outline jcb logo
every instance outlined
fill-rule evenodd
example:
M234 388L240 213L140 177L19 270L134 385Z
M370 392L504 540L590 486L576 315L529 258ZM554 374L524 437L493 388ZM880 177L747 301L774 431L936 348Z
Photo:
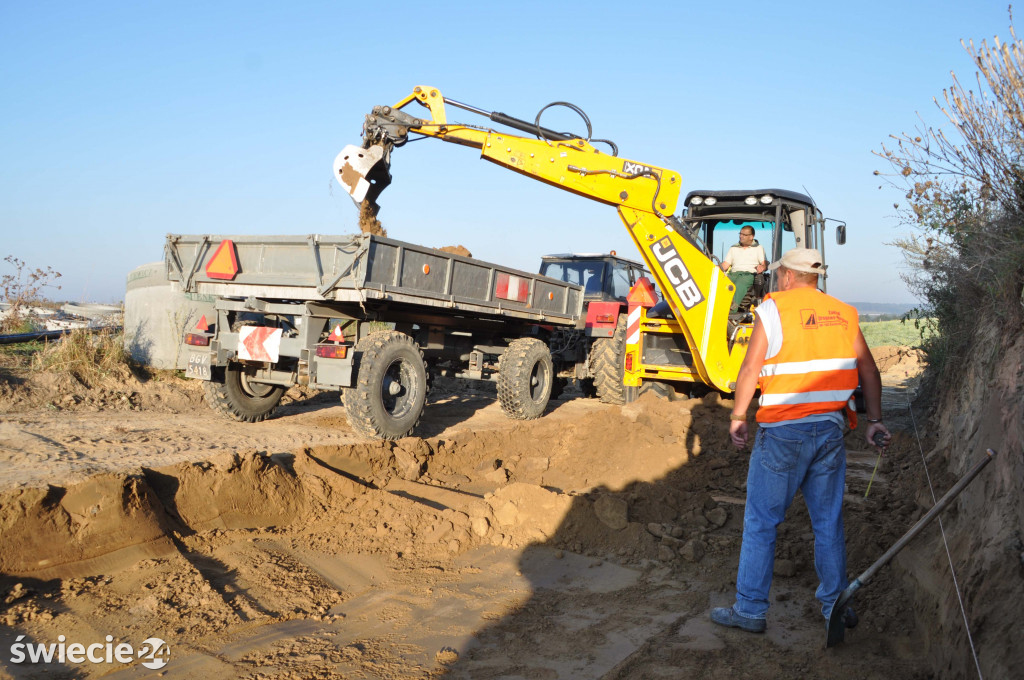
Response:
M636 162L625 160L623 163L623 173L634 175L643 175L648 174L659 175L658 171L648 166Z
M652 246L652 251L665 272L687 311L700 303L705 299L702 293L685 266L670 239L666 236Z

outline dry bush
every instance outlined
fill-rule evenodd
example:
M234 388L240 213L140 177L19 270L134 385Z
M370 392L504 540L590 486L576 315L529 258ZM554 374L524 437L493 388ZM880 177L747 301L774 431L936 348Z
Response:
M0 276L0 300L9 305L7 313L0 321L0 333L28 332L33 329L26 326L22 317L24 308L32 305L38 301L43 289L51 287L59 290L60 286L52 285L54 281L62 276L51 267L30 269L25 262L11 255L3 259L14 271Z
M101 378L128 379L132 374L131 369L132 365L130 356L124 346L122 334L107 330L92 332L86 329L74 329L58 342L49 345L33 357L33 370L69 373L87 386Z
M930 319L936 332L922 343L935 376L956 374L944 369L966 359L974 349L975 331L982 320L991 320L1010 332L1018 332L1024 324L1024 149L1024 43L1016 38L1011 17L1010 42L962 43L977 68L977 91L965 88L954 72L952 84L935 103L947 120L947 129L923 126L914 134L894 135L878 154L892 165L893 172L880 174L904 193L904 205L896 204L911 234L893 243L902 249L910 272L903 276L912 291L925 303L919 315Z

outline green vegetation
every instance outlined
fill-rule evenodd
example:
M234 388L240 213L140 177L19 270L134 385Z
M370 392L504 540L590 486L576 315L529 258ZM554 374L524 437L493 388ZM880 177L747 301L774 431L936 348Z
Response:
M870 348L881 346L906 346L918 348L924 344L922 336L929 339L934 332L934 325L928 320L920 321L912 319L904 320L890 320L866 322L862 320L860 326L867 343Z
M31 368L32 357L45 348L45 343L41 341L30 342L4 345L0 345L0 368L27 369Z
M978 332L986 327L998 329L1009 339L1024 330L1024 182L1024 45L1015 37L1011 16L1010 41L964 45L978 71L975 89L964 88L956 76L937 104L950 126L920 129L914 134L894 135L878 154L890 163L894 172L883 175L904 194L905 202L897 205L911 234L895 241L911 270L905 278L912 291L925 303L919 313L929 319L936 332L927 334L923 342L935 388L950 387L958 380L958 371L951 370L993 343Z

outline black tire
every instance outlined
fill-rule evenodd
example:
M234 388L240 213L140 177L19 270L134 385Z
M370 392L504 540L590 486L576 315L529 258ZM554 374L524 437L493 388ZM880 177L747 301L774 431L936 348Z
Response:
M244 365L237 363L231 363L225 368L223 381L212 380L204 383L204 390L207 403L215 410L235 420L246 422L259 422L270 417L278 405L286 390L283 386L250 382Z
M359 433L369 437L394 440L409 436L419 421L424 406L427 389L426 369L420 349L408 335L392 330L373 332L355 345L355 385L343 391L342 399L346 408L350 425Z
M675 401L677 394L673 386L666 383L658 382L644 382L639 389L639 394L642 395L650 392L654 393L657 397L671 401Z
M554 379L554 373L550 350L544 342L535 338L518 338L512 342L501 356L497 384L498 399L502 409L509 418L517 420L530 420L540 417L548 404Z
M594 341L591 351L591 371L594 377L594 384L597 395L602 402L620 405L625 403L624 371L626 327L627 317L620 314L613 336L609 338L600 338Z

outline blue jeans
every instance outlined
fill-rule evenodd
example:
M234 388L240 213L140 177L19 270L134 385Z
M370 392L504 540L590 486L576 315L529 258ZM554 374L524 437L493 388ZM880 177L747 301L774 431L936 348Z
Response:
M847 586L846 556L842 509L846 464L846 455L841 428L835 422L809 422L759 428L749 465L743 535L737 581L736 613L753 618L765 618L772 579L777 530L798 489L802 491L809 512L814 534L814 561L820 584L816 592L824 616L828 620L834 602Z

